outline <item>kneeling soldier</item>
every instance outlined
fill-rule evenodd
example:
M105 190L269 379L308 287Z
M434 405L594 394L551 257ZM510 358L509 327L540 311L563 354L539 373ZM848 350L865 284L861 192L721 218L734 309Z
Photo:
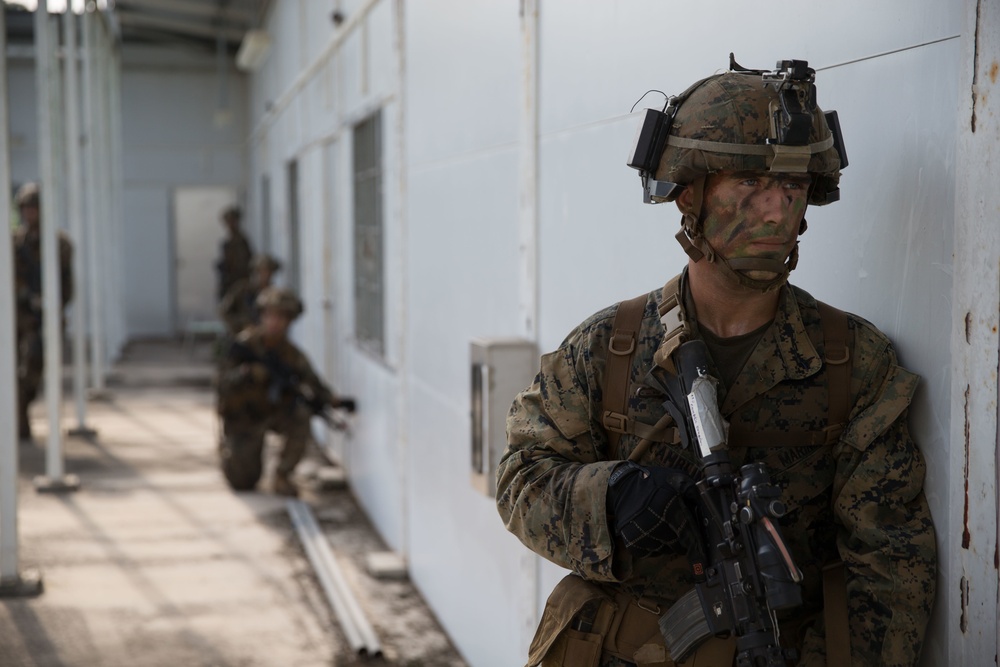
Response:
M321 416L326 407L339 408L354 412L354 399L337 397L313 370L306 356L287 337L289 326L304 310L301 301L289 291L271 287L262 291L257 300L260 317L260 326L251 326L240 333L228 351L220 367L218 406L223 428L220 444L221 467L229 484L234 490L252 490L259 481L263 468L262 457L265 432L272 431L284 436L284 441L274 481L274 492L295 497L299 491L289 477L303 455L311 437L310 420L313 415Z

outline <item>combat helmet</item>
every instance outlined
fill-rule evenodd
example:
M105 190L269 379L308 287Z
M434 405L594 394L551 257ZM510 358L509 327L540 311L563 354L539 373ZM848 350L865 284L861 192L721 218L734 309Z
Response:
M264 253L253 256L250 267L254 271L265 269L273 273L280 271L282 267L281 261L271 255Z
M741 284L766 291L783 283L797 262L798 244L784 262L759 259L727 259L715 253L702 234L702 201L706 175L720 171L770 171L788 173L807 173L812 176L808 199L811 205L824 205L838 200L840 171L848 165L836 111L823 112L816 103L815 72L804 60L779 60L775 70L752 70L739 66L730 53L730 70L698 81L678 96L669 97L663 110L646 109L627 165L640 171L646 203L673 202L685 188L692 188L694 207L682 216L682 230L675 236L692 260L715 262ZM754 280L742 272L756 269L771 271L776 277L768 281ZM799 233L806 231L804 219Z
M40 189L38 184L34 182L28 182L20 187L15 194L14 201L17 208L25 206L38 206L40 201Z
M286 314L290 320L294 320L303 313L304 309L302 302L294 293L289 290L283 289L276 287L267 287L261 291L256 300L256 306L261 311L268 309L273 309Z

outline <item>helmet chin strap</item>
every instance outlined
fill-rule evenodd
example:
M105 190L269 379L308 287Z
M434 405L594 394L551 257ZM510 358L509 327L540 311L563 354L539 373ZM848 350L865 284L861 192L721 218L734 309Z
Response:
M693 196L692 209L682 215L682 228L675 237L689 257L695 262L705 259L710 263L717 265L724 276L734 283L744 287L766 293L778 288L786 282L791 271L796 267L798 259L798 241L785 261L761 258L740 258L728 259L720 255L708 242L701 233L701 215L706 177L702 176L689 184ZM745 272L764 271L776 274L772 279L760 280L749 277ZM807 224L803 218L799 231L800 235L805 231Z

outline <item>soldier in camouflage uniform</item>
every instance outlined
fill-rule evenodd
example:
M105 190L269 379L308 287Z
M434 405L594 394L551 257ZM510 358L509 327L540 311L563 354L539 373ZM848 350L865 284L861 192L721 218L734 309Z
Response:
M291 292L272 287L262 291L256 302L261 314L260 324L243 330L221 363L218 381L218 409L222 422L220 453L222 469L231 487L236 490L252 490L257 485L263 470L262 458L265 433L271 431L283 436L284 441L273 485L274 492L295 497L299 491L290 477L311 439L310 418L324 406L354 410L354 399L337 397L313 370L307 358L286 336L292 321L303 312L301 301Z
M256 256L251 264L251 275L250 279L238 281L226 294L219 306L219 313L225 324L229 335L234 337L246 327L259 323L259 314L256 304L256 300L260 292L270 286L273 275L281 269L281 263L274 257L265 254Z
M221 217L222 221L228 232L228 237L220 244L220 257L216 264L218 274L218 300L221 301L232 287L238 282L250 277L250 264L253 253L250 244L240 227L242 216L241 208L232 205L224 210Z
M531 648L530 664L616 667L672 665L656 620L694 584L684 547L699 514L689 490L698 473L692 453L677 444L659 390L647 382L647 374L673 370L672 354L679 340L704 340L710 352L711 375L720 379L719 406L727 422L734 469L749 461L765 462L789 509L780 524L803 575L803 606L779 616L782 640L798 649L801 667L825 666L828 654L822 568L840 558L846 574L847 614L842 641L853 665L916 665L936 590L936 551L933 525L923 490L924 461L907 428L907 412L919 378L899 365L892 344L874 325L853 314L846 315L849 397L843 399L846 424L831 423L830 379L845 355L832 355L816 299L785 281L797 258L797 235L805 231L805 206L836 201L841 161L826 119L817 108L811 114L807 151L768 171L780 156L768 107L777 99L779 86L762 86L760 72L731 71L698 82L679 97L668 141L649 178L675 187L661 199L675 202L683 216L680 241L691 258L681 275L647 295L628 374L630 386L623 416L603 403L617 305L597 312L572 331L557 350L543 356L535 382L515 399L507 421L509 446L497 470L497 506L507 528L536 553L572 571L552 593ZM711 639L682 665L732 665L733 644Z
M16 298L16 326L18 361L17 371L18 387L18 416L19 438L28 442L32 437L28 412L30 404L38 395L44 365L42 317L43 307L40 224L40 192L37 183L27 183L19 189L15 196L15 203L19 209L21 224L13 233L14 271L14 282ZM73 246L64 233L58 232L58 246L60 265L60 297L63 310L70 302L74 294L72 271Z

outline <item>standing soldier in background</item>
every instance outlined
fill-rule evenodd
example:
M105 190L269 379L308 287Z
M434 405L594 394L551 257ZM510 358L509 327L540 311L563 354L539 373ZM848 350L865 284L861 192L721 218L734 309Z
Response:
M761 463L781 492L782 506L773 506L801 583L801 604L761 611L773 633L766 645L782 651L766 665L911 667L918 662L935 591L936 538L923 487L925 463L909 432L906 415L919 378L900 366L890 340L864 318L829 307L786 281L798 258L798 236L806 230L805 208L839 200L839 177L846 160L836 116L817 107L814 70L804 61L781 61L775 71L747 70L731 60L730 71L698 81L660 110L648 109L629 165L640 170L647 202L675 202L683 218L677 238L689 257L685 268L662 288L599 311L572 331L557 350L545 355L534 383L516 398L507 419L508 448L497 470L497 506L507 528L535 552L572 571L551 594L530 651L529 665L611 667L733 666L738 642L700 634L691 657L682 645L674 657L665 643L686 626L667 612L718 569L694 558L728 543L718 537L721 518L732 531L737 503L721 510L702 501L709 493L695 454L681 445L667 399L682 342L701 341L708 350L708 374L721 382L710 388L728 425L722 442L737 471L742 464ZM702 600L694 617L726 616L723 603L706 610ZM759 590L748 577L726 589L732 594ZM745 657L754 647L742 642L740 665L765 664ZM737 520L756 521L753 509Z
M246 327L259 323L259 312L256 302L258 295L265 289L271 286L273 275L281 269L281 262L270 255L263 254L255 256L251 264L251 275L249 279L239 281L226 293L219 307L219 314L226 326L228 334L233 338Z
M216 265L219 276L217 299L221 301L236 283L249 277L252 252L249 242L241 230L242 211L238 206L230 206L223 211L221 219L228 232L228 236L220 245L220 257Z
M42 315L43 310L40 221L40 191L37 183L26 183L15 194L15 203L20 213L21 225L13 232L14 278L16 309L18 404L18 417L19 439L29 441L32 437L28 415L30 403L37 397L44 365ZM74 292L72 273L72 244L63 232L59 232L58 241L60 268L60 296L63 310L72 299Z
M254 490L263 472L263 446L266 432L271 431L285 437L273 485L274 493L296 497L298 490L291 476L311 440L310 420L312 416L324 416L326 408L339 408L354 412L354 399L337 397L313 370L306 356L288 338L289 325L303 312L302 302L290 291L269 287L261 292L257 300L261 324L242 330L220 364L218 383L218 409L222 422L222 435L219 447L222 470L231 487L237 491Z

